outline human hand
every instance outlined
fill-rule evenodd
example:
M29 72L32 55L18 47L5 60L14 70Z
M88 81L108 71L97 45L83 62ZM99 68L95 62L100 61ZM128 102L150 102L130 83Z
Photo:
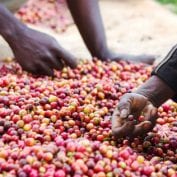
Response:
M60 70L66 65L67 65L73 68L77 66L77 62L76 58L69 53L60 46L54 38L48 35L34 30L26 27L23 30L14 37L12 37L9 43L10 46L14 53L16 59L22 67L24 69L35 74L46 75L53 76L53 69L57 69Z
M155 125L156 120L157 116L157 109L148 99L148 98L140 94L136 93L127 93L121 98L119 103L113 114L112 119L112 129L113 135L117 138L121 138L127 136L131 137L140 136L150 131ZM139 122L138 123L138 118L143 112L144 120L145 121ZM129 118L132 114L134 120L129 120ZM135 120L137 121L135 123L134 119Z
M111 61L121 61L119 60L135 63L142 63L146 64L151 65L153 64L156 58L154 55L143 54L139 55L124 54L122 53L115 53L109 50L105 50L107 51L103 51L102 53L98 55L99 59L100 59L104 61L109 59Z

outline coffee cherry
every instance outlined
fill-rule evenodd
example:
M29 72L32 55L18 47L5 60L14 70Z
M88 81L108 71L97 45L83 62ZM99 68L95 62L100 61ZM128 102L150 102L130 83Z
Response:
M17 123L17 125L19 128L23 128L24 124L25 124L23 120L19 120Z
M162 176L175 177L177 158L177 133L176 114L177 104L171 101L167 102L158 109L158 116L157 123L153 130L146 135L132 139L127 138L115 140L112 135L111 130L111 116L121 96L128 91L136 87L147 79L150 75L150 69L141 64L135 64L123 62L103 62L95 59L92 61L84 62L75 69L66 68L62 71L55 71L55 77L36 77L24 71L15 63L4 64L0 71L1 78L0 83L1 88L0 93L0 170L2 174L10 176L33 177L41 176L45 177L52 176L84 176L103 177L125 176L129 177L134 176ZM139 118L129 115L125 121L132 121L136 124L144 121L145 117L142 114Z
M67 11L65 2L64 1L60 1L56 3L58 4L56 5L54 0L49 0L45 1L42 1L38 3L36 3L32 1L29 2L31 3L27 3L19 9L15 15L16 15L16 17L20 19L20 20L29 24L29 23L34 25L41 26L41 25L51 29L58 33L58 32L62 32L65 31L67 26L71 24L72 24L72 20ZM63 74L61 74L67 78L67 74L68 75L72 78L73 76L73 72L70 71L68 74L65 72ZM1 85L7 85L8 82L6 81L5 83L3 80ZM12 59L7 58L7 61L12 60ZM21 73L21 71L18 72ZM40 8L43 7L45 8Z
M65 177L66 175L65 171L61 170L57 170L54 175L54 177Z
M28 146L33 146L35 144L35 140L32 138L28 138L25 140L25 144Z
M48 162L52 160L53 158L53 154L49 152L48 152L44 154L44 160Z
M57 96L51 95L50 95L48 100L49 100L50 103L55 102L57 102L58 98Z
M128 121L133 121L134 120L134 116L133 115L129 115L128 117Z

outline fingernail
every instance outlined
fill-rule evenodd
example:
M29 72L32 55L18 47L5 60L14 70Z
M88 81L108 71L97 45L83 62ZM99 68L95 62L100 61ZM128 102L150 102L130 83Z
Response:
M128 116L128 110L127 109L123 109L120 114L120 117L124 119Z

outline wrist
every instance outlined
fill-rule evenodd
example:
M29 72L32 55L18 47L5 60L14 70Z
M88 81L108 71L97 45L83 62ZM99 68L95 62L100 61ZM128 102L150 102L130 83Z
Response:
M136 88L138 89L134 92L140 94L144 96L156 107L158 107L170 98L172 98L175 94L175 92L162 80L158 77L154 75L149 79L142 85L138 88Z
M116 55L107 48L103 47L104 48L99 48L101 49L97 50L93 53L92 54L93 57L97 57L99 59L104 61L110 59L114 58L115 56Z

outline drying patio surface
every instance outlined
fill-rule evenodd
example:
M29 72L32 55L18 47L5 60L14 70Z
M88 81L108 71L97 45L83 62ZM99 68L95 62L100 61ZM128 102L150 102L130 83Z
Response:
M166 8L155 1L151 0L123 0L125 1L117 0L100 0L100 6L104 21L107 36L109 45L114 51L122 53L140 54L143 53L152 54L156 55L158 60L162 59L173 45L177 43L177 16ZM38 30L44 31L56 37L62 46L69 50L74 54L80 58L90 58L89 54L84 45L75 25L71 25L64 33L57 34L48 29L41 29L37 27ZM9 51L3 41L0 45L1 50L0 52L2 58L10 55Z

